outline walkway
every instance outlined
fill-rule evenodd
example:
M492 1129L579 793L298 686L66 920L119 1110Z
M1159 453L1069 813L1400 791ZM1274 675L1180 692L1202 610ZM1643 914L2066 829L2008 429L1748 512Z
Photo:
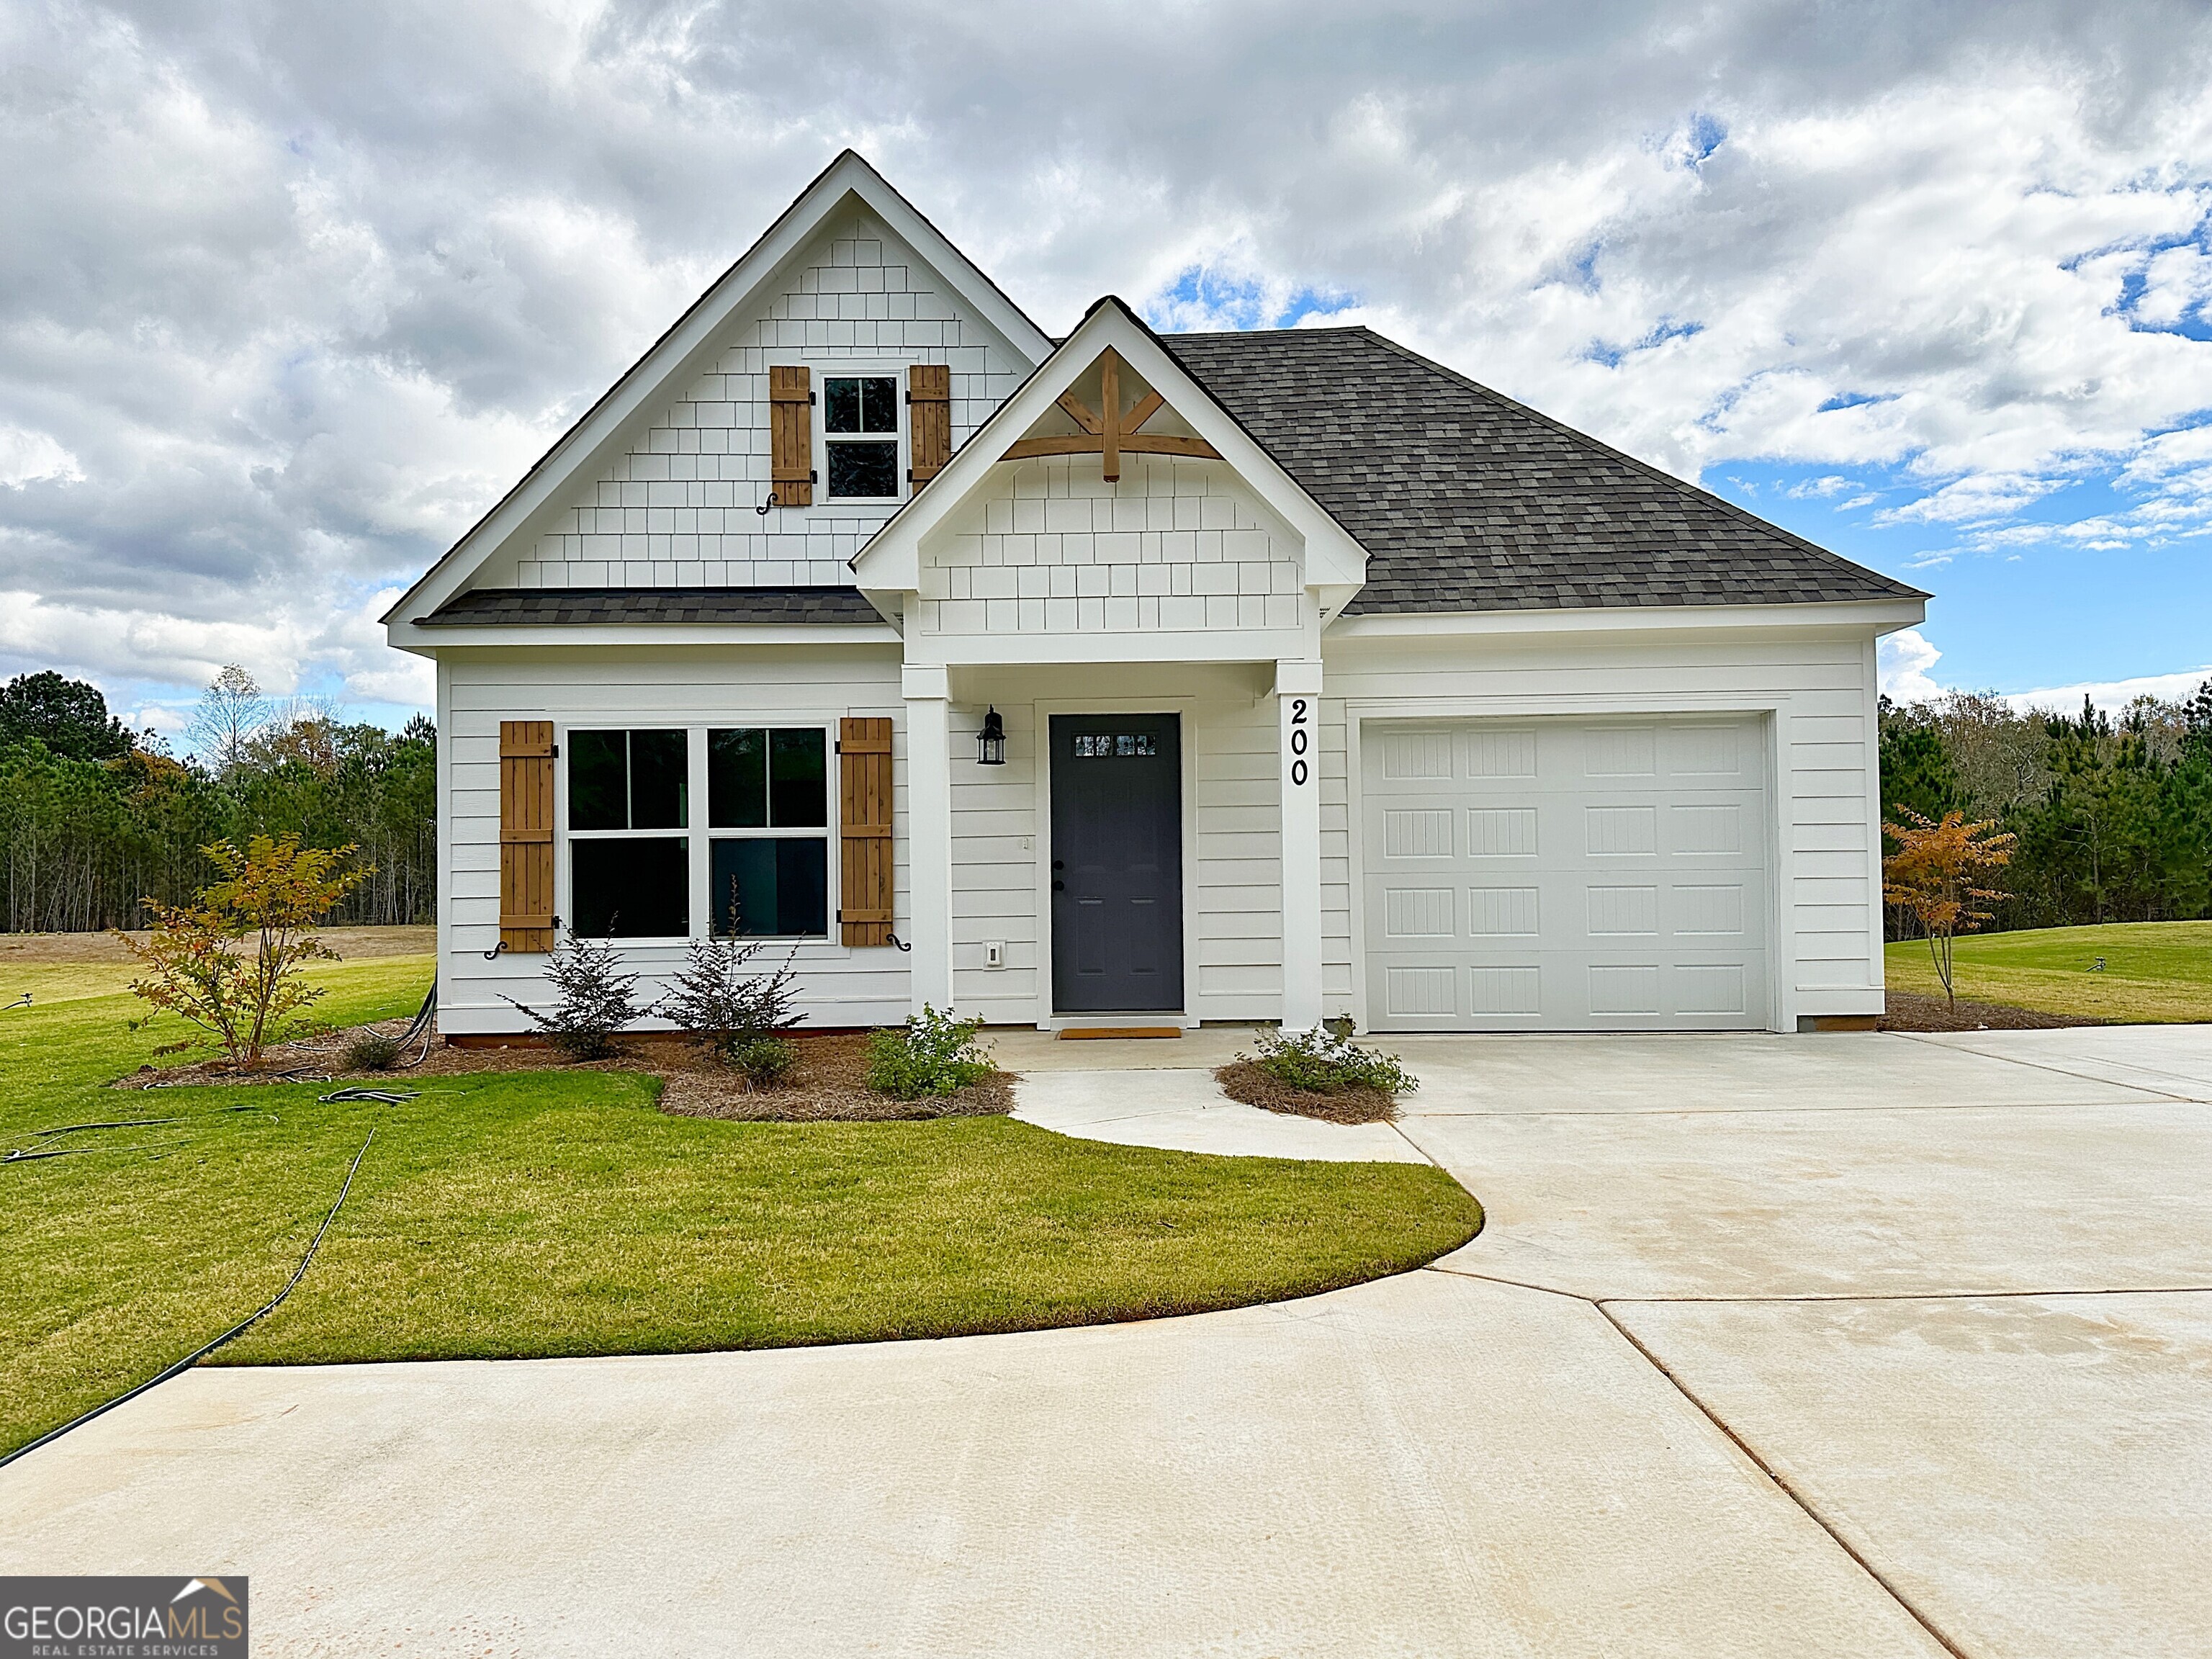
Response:
M1024 1063L1024 1113L1074 1133L1213 1150L1433 1157L1490 1206L1485 1236L1429 1270L1309 1301L1145 1325L866 1347L652 1358L193 1372L0 1474L0 1571L247 1571L264 1652L1310 1655L2194 1655L2211 1650L2212 1415L2212 1030L2184 1028L1972 1037L1417 1038L1401 1045L1425 1084L1401 1128L1338 1129L1231 1107L1206 1078L1221 1034L1149 1045L1063 1044Z

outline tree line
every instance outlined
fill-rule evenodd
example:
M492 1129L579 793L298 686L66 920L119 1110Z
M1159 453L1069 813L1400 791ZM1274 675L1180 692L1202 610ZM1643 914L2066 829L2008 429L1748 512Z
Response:
M1935 820L1954 810L2017 837L1990 927L2008 929L2098 923L2198 919L2212 906L2212 679L2189 698L2173 702L2140 698L2116 718L2085 702L2079 715L2018 710L1995 696L1962 693L1901 707L1882 699L1880 726L1881 777L1886 816L1896 822L1902 808ZM1892 937L1897 936L1904 918L1891 915Z
M419 715L398 733L343 720L330 705L270 700L241 667L226 667L203 696L188 730L193 750L179 757L156 732L133 732L112 715L98 688L50 672L19 676L0 688L0 917L9 931L70 932L143 925L145 903L184 904L220 874L203 849L214 843L295 834L306 848L356 847L357 864L372 867L331 914L333 922L381 924L430 921L435 900L435 726Z
M95 687L46 671L0 685L0 884L8 931L82 931L141 924L144 902L184 903L217 874L203 849L212 842L295 834L309 848L354 845L370 873L346 896L333 921L360 923L422 922L433 919L435 890L435 727L419 715L398 733L343 720L326 704L270 700L242 668L227 666L204 694L188 729L192 751L179 758L157 734L125 728ZM2018 837L1992 927L2002 929L2112 921L2197 919L2212 912L2212 679L2190 698L2172 703L2142 698L2115 718L2086 702L2078 716L2015 709L1996 696L1958 692L1932 702L1880 706L1880 765L1885 814L1962 812Z

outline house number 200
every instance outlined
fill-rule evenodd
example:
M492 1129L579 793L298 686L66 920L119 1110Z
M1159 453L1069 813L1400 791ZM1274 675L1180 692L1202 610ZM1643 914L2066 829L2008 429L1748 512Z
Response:
M1291 699L1288 744L1291 757L1290 776L1294 787L1307 785L1310 773L1307 755L1310 748L1309 704L1305 698Z

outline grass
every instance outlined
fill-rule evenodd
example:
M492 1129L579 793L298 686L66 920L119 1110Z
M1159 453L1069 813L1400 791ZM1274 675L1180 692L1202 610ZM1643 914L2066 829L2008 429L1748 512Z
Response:
M2112 924L1965 936L1956 942L1955 977L1959 999L2008 1005L2057 1014L2124 1023L2179 1023L2212 1020L2212 921ZM1887 982L1893 988L1942 994L1924 940L1893 943L1886 947ZM2093 971L2091 963L2102 957L2104 970Z
M118 1092L102 1087L178 1030L130 1031L125 968L9 965L0 1001L32 989L35 1006L0 1015L0 1146L98 1143L115 1150L0 1167L0 1449L15 1446L152 1374L258 1307L289 1278L372 1125L378 1130L344 1211L291 1300L218 1360L265 1364L646 1352L947 1335L1184 1313L1316 1292L1419 1265L1474 1235L1481 1212L1457 1183L1428 1166L1232 1159L1081 1142L996 1117L878 1124L743 1124L662 1115L652 1080L623 1073L507 1073L432 1079L408 1106L318 1105L313 1087L255 1085ZM328 968L325 1016L343 1024L412 1012L429 971L425 957L382 957ZM36 1128L128 1117L181 1120L38 1142Z

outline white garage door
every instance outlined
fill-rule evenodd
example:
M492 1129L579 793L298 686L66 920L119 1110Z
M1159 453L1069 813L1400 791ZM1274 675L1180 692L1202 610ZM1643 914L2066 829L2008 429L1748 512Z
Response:
M1767 797L1763 727L1756 720L1679 719L1365 725L1362 729L1364 904L1370 1024L1391 1030L1760 1028L1768 1022Z

